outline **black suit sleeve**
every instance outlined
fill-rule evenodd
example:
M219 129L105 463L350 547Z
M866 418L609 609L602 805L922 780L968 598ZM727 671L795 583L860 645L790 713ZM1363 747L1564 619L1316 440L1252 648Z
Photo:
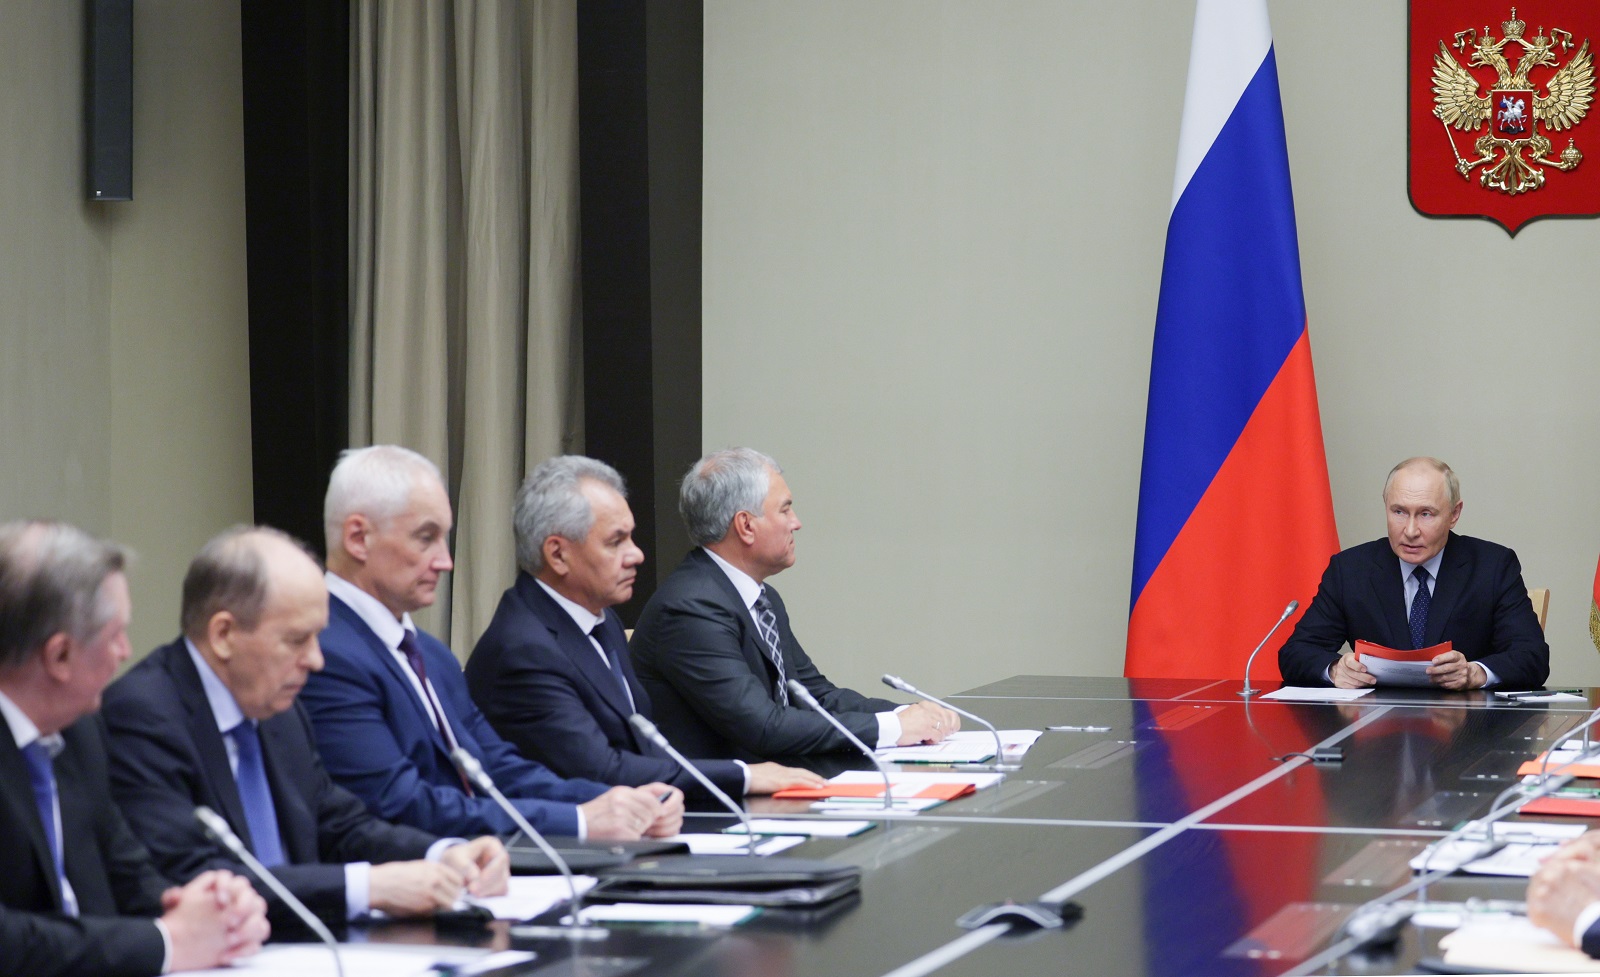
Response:
M1494 606L1491 621L1490 652L1474 659L1495 673L1500 688L1535 688L1543 685L1549 675L1549 648L1532 607L1515 552L1505 550L1505 560L1497 565L1492 587Z
M1330 560L1312 602L1279 652L1279 669L1285 684L1300 687L1326 687L1331 685L1323 673L1338 660L1341 648L1349 639L1351 628L1346 611L1346 589L1349 584L1343 565L1337 555Z
M153 977L161 972L166 948L153 919L102 917L67 918L14 910L0 904L0 977L81 977L92 974L98 977Z

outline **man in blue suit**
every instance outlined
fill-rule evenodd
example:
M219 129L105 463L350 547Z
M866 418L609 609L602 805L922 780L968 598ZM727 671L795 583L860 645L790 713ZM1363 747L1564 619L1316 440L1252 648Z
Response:
M326 626L329 602L321 568L299 542L277 531L262 527L231 529L210 540L191 563L183 584L182 638L152 652L107 690L103 712L114 746L111 762L114 796L164 872L184 881L211 867L245 871L223 846L209 838L192 813L198 804L213 808L311 911L329 919L363 918L374 909L392 916L424 915L451 909L463 892L494 896L505 893L510 862L499 839L488 835L467 843L376 819L359 799L333 783L320 762L305 711L294 701L309 674L323 667L316 635ZM290 921L289 908L262 885L273 920Z
M1531 605L1515 553L1502 545L1453 533L1463 508L1458 478L1448 465L1436 458L1415 457L1395 465L1386 480L1383 492L1389 535L1342 551L1332 558L1309 608L1279 653L1280 672L1288 685L1364 688L1378 681L1353 654L1340 655L1341 647L1361 639L1395 649L1419 649L1450 641L1452 650L1432 658L1427 678L1442 689L1463 690L1489 686L1538 687L1549 675L1549 649Z
M621 622L609 608L629 600L643 554L632 538L634 523L621 476L607 464L582 456L561 456L539 464L517 492L513 521L520 571L464 669L472 694L498 732L524 752L563 774L619 784L671 783L690 793L706 793L663 749L640 735L628 721L633 713L651 717L650 699L634 674ZM824 779L810 771L776 764L721 759L692 761L728 795L769 794L787 787L818 786Z
M514 805L542 833L600 840L632 840L676 834L682 822L683 792L664 784L617 788L589 780L565 780L523 756L496 734L470 697L459 664L446 646L414 626L409 613L432 604L440 576L453 567L447 545L452 512L436 467L419 454L393 445L345 451L331 476L324 511L330 603L330 623L320 637L325 667L309 679L303 694L328 772L384 819L409 824L437 834L462 836L514 830L513 821L488 797L475 792L454 767L449 753L458 746L471 753Z

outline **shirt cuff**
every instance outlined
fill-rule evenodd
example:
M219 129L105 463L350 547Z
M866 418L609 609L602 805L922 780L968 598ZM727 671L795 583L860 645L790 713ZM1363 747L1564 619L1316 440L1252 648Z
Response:
M366 916L370 911L370 878L371 862L351 862L344 865L347 910L346 917L352 920Z
M171 972L173 957L173 947L170 933L164 921L159 918L152 920L160 935L164 946L163 960L160 973L164 975Z
M427 861L434 862L440 862L443 854L448 848L467 843L467 839L455 837L444 837L437 840L428 848L424 856Z
M879 749L896 746L904 730L897 714L910 706L900 706L893 711L875 714L878 725L878 738L875 746Z
M1583 944L1583 937L1590 927L1600 920L1600 900L1589 904L1575 919L1572 937L1572 945L1581 948Z
M741 769L743 776L743 795L749 795L751 786L751 775L749 765L744 761L736 759L734 761Z
M1497 675L1486 665L1481 662L1473 662L1484 670L1486 678L1483 688L1490 688L1495 686L1500 683Z
M587 840L587 827L585 815L581 806L575 806L576 828L576 837L579 842L583 842Z

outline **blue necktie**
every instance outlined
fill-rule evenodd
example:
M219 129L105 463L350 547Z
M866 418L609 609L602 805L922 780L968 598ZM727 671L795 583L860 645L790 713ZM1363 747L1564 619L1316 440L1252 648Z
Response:
M253 853L265 865L269 867L285 863L273 799L265 772L258 732L253 722L245 720L227 732L233 738L238 753L237 784L252 842Z
M1417 590L1411 605L1409 622L1413 649L1424 648L1424 638L1431 599L1428 585L1429 573L1423 566L1417 565L1412 574L1417 583Z
M628 701L630 708L636 708L631 690L627 683L625 675L620 666L620 652L607 641L604 626L605 622L603 618L589 633L593 639L601 648L609 669L623 692L624 698Z
M63 854L56 828L55 810L56 804L56 791L51 757L42 742L37 739L20 750L28 767L30 781L63 898L63 907L69 915L76 915L76 908L67 897L68 888L65 882Z

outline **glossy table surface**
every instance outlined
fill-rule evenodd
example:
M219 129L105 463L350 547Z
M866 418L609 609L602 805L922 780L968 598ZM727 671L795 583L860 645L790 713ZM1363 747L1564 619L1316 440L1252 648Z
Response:
M1513 780L1515 768L1588 717L1588 702L1510 704L1487 694L1388 689L1348 704L1292 704L1239 696L1240 682L1017 676L954 697L960 705L1003 728L1104 727L1106 731L1047 731L1003 784L911 818L884 820L857 838L811 840L789 853L861 865L861 896L814 917L769 913L733 931L615 929L609 940L588 944L509 937L505 929L440 933L433 938L534 949L539 959L521 972L545 975L645 973L776 977L849 975L1134 974L1281 974L1323 951L1354 908L1412 878L1406 862L1431 840L1486 809ZM969 936L955 921L975 906L1004 900L1031 901L1046 893L1074 900L1084 914L1064 929L990 938ZM1405 973L1433 951L1439 932L1407 930L1391 957L1344 958L1338 973ZM1429 887L1431 899L1521 899L1525 881L1454 878ZM1317 765L1295 755L1320 745L1342 748L1342 762ZM751 811L769 814L804 813L801 803L752 799ZM717 830L731 819L697 812L687 818L687 831ZM369 938L428 938L396 926L372 931ZM826 773L866 763L830 757L816 766Z

